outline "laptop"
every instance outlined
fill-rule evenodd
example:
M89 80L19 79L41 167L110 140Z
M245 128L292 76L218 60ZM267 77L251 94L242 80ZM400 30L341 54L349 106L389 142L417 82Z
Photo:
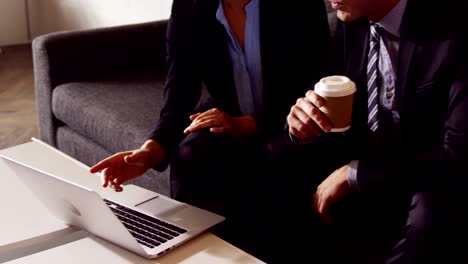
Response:
M9 155L2 152L0 156L16 175L44 204L53 215L68 225L80 228L130 251L149 259L156 258L184 243L224 220L224 217L188 204L179 202L163 195L156 193L147 201L136 203L134 199L130 202L125 202L126 190L120 193L108 192L114 194L107 197L103 197L93 190L81 185L25 164L15 159L15 155ZM153 205L151 207L138 207L144 203ZM98 177L89 173L86 177ZM117 197L118 194L119 199L111 199Z

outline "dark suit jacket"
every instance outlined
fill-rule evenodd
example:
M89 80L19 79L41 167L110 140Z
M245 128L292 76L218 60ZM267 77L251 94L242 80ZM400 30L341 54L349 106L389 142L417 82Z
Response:
M229 52L227 45L227 35L224 28L215 16L219 0L174 0L167 35L167 59L169 68L165 92L165 104L161 112L160 118L151 138L157 141L170 153L183 137L183 130L188 125L189 115L194 112L204 84L209 94L209 107L216 107L233 116L240 115ZM278 0L260 0L260 32L265 110L255 116L260 135L267 138L272 132L283 130L286 115L296 99L301 96L320 76L330 43L326 12L323 1L298 1L294 4Z
M402 23L396 89L396 102L401 119L402 135L399 141L401 148L399 152L391 158L381 159L370 156L365 146L369 141L367 122L367 95L366 74L369 28L368 19L362 19L349 23L339 23L337 30L337 50L340 68L339 73L347 75L357 83L358 92L356 93L352 128L348 135L352 153L350 158L360 160L357 177L359 188L363 191L394 191L403 189L418 190L439 186L452 180L460 180L467 175L463 165L468 159L468 34L458 10L467 10L456 5L450 6L449 1L409 0Z

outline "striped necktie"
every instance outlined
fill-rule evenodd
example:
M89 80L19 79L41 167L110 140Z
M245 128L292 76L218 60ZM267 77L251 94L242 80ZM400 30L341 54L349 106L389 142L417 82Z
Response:
M370 46L368 55L367 76L368 98L368 125L370 130L374 132L378 130L379 126L378 114L379 102L379 79L378 66L379 62L380 40L381 38L377 24L372 23L370 27Z

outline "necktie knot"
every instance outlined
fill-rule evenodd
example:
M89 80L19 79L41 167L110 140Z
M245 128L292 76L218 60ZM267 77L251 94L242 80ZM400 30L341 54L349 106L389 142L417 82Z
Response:
M382 29L380 26L375 23L371 23L370 30L371 41L378 42L379 42L381 37Z

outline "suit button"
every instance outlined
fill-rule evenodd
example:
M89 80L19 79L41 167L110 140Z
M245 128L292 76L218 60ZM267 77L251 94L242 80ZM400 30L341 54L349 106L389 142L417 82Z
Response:
M386 93L387 100L388 99L389 99L393 97L393 92L390 91Z

